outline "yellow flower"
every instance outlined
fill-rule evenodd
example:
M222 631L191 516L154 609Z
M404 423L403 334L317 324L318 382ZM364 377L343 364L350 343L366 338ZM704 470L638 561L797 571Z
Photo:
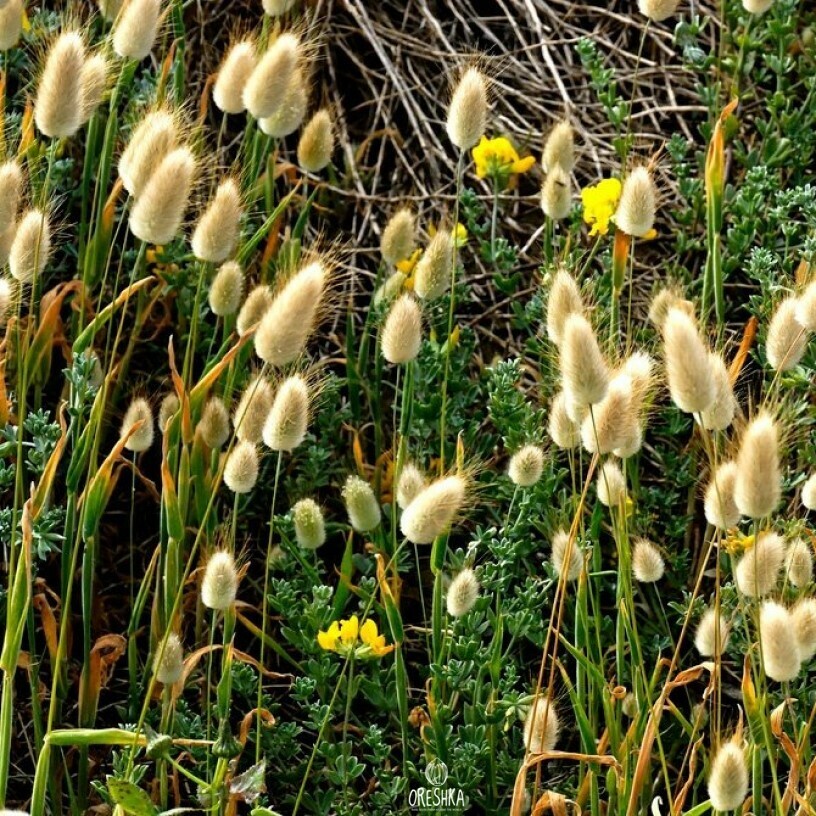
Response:
M753 547L755 542L755 537L753 534L749 535L744 535L738 530L731 530L727 535L722 544L727 553L734 556L740 555Z
M340 633L340 639L343 646L352 647L356 644L360 628L357 616L353 615L348 620L341 620L339 625Z
M327 631L319 631L317 637L318 643L323 650L332 651L336 651L338 646L338 642L340 638L340 627L337 621L333 621L330 625Z
M418 261L422 254L422 248L417 248L408 258L401 260L396 263L396 268L407 276L411 275Z
M615 212L621 195L622 187L620 180L615 178L603 179L596 185L588 186L582 189L581 196L583 207L583 220L591 226L590 235L607 235L610 221Z
M347 619L332 622L326 631L319 631L317 637L318 645L325 650L339 652L343 654L353 654L359 658L380 657L393 651L395 645L386 645L385 636L379 634L375 620L368 619L361 626L356 614Z
M451 235L457 247L461 248L466 245L468 238L468 231L464 224L458 221L455 228L451 230ZM432 224L428 227L428 231L431 238L435 236L437 232L437 227Z
M472 150L472 155L476 168L476 174L480 179L489 176L505 180L509 175L525 173L530 170L535 163L535 159L532 155L521 159L509 140L504 137L497 137L492 139L482 136L480 142Z
M371 619L365 621L360 630L360 638L365 647L369 648L372 656L379 657L389 653L395 649L394 645L386 645L385 636L378 633L378 629L375 621Z

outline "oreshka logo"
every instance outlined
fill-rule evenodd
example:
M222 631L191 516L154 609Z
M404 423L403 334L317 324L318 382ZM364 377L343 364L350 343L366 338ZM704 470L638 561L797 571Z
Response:
M447 812L460 812L467 805L464 793L460 788L446 786L449 774L446 764L438 758L434 758L427 763L424 774L428 785L411 789L408 798L410 808L420 812L442 813Z

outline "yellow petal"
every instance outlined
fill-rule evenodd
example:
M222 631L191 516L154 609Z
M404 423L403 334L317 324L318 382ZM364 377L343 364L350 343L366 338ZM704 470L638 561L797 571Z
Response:
M340 623L340 639L344 645L352 645L357 639L359 631L359 622L356 615L352 615L348 620L342 620Z
M375 621L371 619L367 619L362 625L360 629L360 640L367 645L372 645L378 636L378 629Z
M534 165L536 161L535 157L529 156L522 159L517 159L510 168L513 173L520 174L528 172Z

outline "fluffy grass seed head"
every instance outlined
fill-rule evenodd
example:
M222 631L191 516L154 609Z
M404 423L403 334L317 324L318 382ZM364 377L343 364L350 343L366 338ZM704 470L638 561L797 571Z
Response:
M229 440L230 430L229 414L222 399L214 396L209 399L203 409L197 429L206 445L212 449L219 449Z
M795 624L790 610L775 601L765 600L761 606L759 618L759 634L761 646L761 653L765 674L770 678L778 682L784 682L794 680L801 669L801 657Z
M233 424L237 438L256 444L262 440L264 424L273 404L274 392L272 386L260 373L251 380L244 390L233 415Z
M244 288L244 272L236 261L227 261L219 269L214 277L209 289L208 298L210 307L213 313L218 316L225 316L235 314L239 308Z
M397 503L401 510L405 510L413 500L427 485L427 481L424 475L416 465L410 462L406 462L402 468L397 483L396 497Z
M126 411L122 423L120 436L124 437L138 423L142 424L134 431L125 444L125 448L134 452L143 452L151 446L154 438L154 421L152 411L146 399L142 398L134 398Z
M224 549L213 553L207 561L201 586L201 602L210 609L221 611L229 609L236 600L238 585L238 571L232 554Z
M591 405L601 402L604 398L608 389L610 376L608 365L600 349L596 335L589 321L582 314L572 313L567 318L564 324L563 338L560 347L560 368L563 380L563 386L569 402L581 406Z
M154 660L154 671L157 680L165 685L173 685L182 678L184 652L182 643L178 635L172 632L167 635L163 648L159 647Z
M84 63L81 74L82 102L83 108L82 119L83 123L90 119L101 103L107 91L110 67L107 59L101 52L90 56Z
M414 544L430 544L439 536L449 531L455 519L462 509L467 496L467 481L462 475L450 475L432 482L418 494L402 513L400 527L403 535Z
M6 4L0 8L0 51L6 51L17 46L21 37L22 31L24 4L24 0L9 0Z
M4 325L16 302L17 291L18 287L17 282L7 277L0 277L0 326Z
M562 220L569 216L572 206L571 185L569 175L559 166L555 166L546 175L541 191L540 203L542 210L547 217L555 221Z
M800 538L796 538L788 544L785 556L785 574L790 584L797 588L805 588L813 579L813 572L814 562L812 548L806 541Z
M240 336L244 335L258 324L269 309L273 302L273 293L268 285L260 284L250 291L239 312L236 322L236 328Z
M407 277L402 271L397 270L388 276L386 279L376 290L373 297L373 304L376 306L393 301L401 292Z
M620 200L614 218L616 227L632 237L644 238L653 228L655 219L657 195L652 175L645 166L640 166L633 169L624 182Z
M663 333L667 375L671 398L681 410L688 413L699 414L711 406L717 396L717 389L709 361L709 351L699 332L695 322L683 309L671 307L663 325Z
M781 371L787 371L796 367L801 360L807 348L808 340L808 332L802 324L797 320L798 299L791 296L781 301L778 305L769 324L766 345L766 355L769 363L774 370Z
M213 100L217 108L224 113L235 114L243 112L245 108L243 95L246 84L257 63L255 44L250 40L243 40L233 44L227 53L219 69L217 77L213 86Z
M816 332L816 279L808 284L797 300L795 317L799 324L811 332Z
M723 431L732 424L738 408L727 366L722 356L712 351L708 357L709 367L715 387L715 396L713 402L699 416L702 425L706 430Z
M114 51L122 58L138 61L145 59L150 53L155 43L161 16L161 0L127 0L117 18L112 39Z
M404 364L413 361L419 353L422 340L422 318L420 306L415 297L409 293L404 293L395 300L390 309L383 326L381 340L381 348L383 356L390 364Z
M419 298L424 301L437 299L445 293L450 285L454 243L450 230L441 227L431 240L416 265L414 272L414 291Z
M0 232L0 267L8 263L14 239L16 235L17 227L17 223L13 221L4 231Z
M329 267L323 260L318 259L308 263L293 275L279 290L258 324L254 340L256 354L268 365L280 367L293 362L303 353L320 314L320 308L330 276Z
M638 7L640 12L654 22L662 22L675 14L679 4L679 0L638 0Z
M816 653L816 599L809 597L798 600L791 610L792 619L800 654L803 661L809 661Z
M369 483L356 475L350 475L346 481L342 493L350 524L355 531L362 533L373 531L381 522L381 509L377 498Z
M593 407L593 411L584 418L581 427L582 444L589 453L609 454L618 449L624 449L628 456L635 452L630 450L633 438L639 449L641 437L637 414L632 403L632 387L630 378L624 374L618 374L612 380L603 399Z
M475 146L485 132L488 107L488 85L485 76L475 67L469 67L463 74L455 88L447 111L446 130L452 143L463 152Z
M735 578L738 589L744 595L750 597L763 597L774 591L785 556L785 543L781 536L772 532L765 532L760 534L752 547L745 552L737 563L735 569Z
M229 490L237 494L244 494L250 492L254 487L257 481L259 473L259 457L256 445L247 440L238 440L228 455L224 468L223 479Z
M23 185L23 174L19 164L14 160L8 160L0 166L0 232L5 232L10 227L16 223Z
M554 168L558 167L567 175L571 173L575 164L574 135L573 129L568 121L564 120L557 123L550 132L546 140L542 156L542 165L545 172L550 173Z
M243 104L253 117L259 120L273 116L283 103L290 85L291 77L297 69L301 56L301 43L298 36L291 32L282 32L262 55L246 81L243 91Z
M531 487L539 481L543 472L544 462L544 454L540 446L528 444L516 451L511 458L508 468L508 475L511 481L516 485L524 488Z
M160 433L164 433L168 423L179 410L180 406L179 398L175 392L170 392L165 395L160 404L157 422Z
M776 423L770 414L762 412L749 423L743 434L737 458L737 474L735 486L735 502L741 513L753 519L760 519L771 514L781 501L781 475L779 457L779 435Z
M579 287L573 276L563 267L556 272L551 285L547 303L546 322L548 336L555 345L560 345L563 339L565 323L572 314L583 315L584 305Z
M448 613L451 617L458 618L465 616L474 606L479 596L480 584L473 570L466 566L455 576L448 586L446 597L446 605Z
M266 14L272 17L278 17L282 16L295 6L297 0L262 0L263 9Z
M167 110L160 109L148 112L134 131L119 161L118 168L120 177L126 190L133 196L139 196L166 155L178 145L179 129L174 115Z
M626 358L620 368L620 373L628 377L631 384L633 409L639 414L642 410L654 383L655 360L645 352L638 351L633 353Z
M736 462L731 461L720 464L707 485L704 498L704 511L707 522L716 528L723 531L738 525L741 516L734 497L738 468Z
M550 413L548 423L548 432L555 445L562 449L574 449L580 445L581 439L580 424L573 421L567 409L567 399L565 393L561 391L556 394L550 406Z
M316 550L326 542L326 533L323 513L319 505L310 497L297 502L292 509L292 515L296 539L300 547L306 550Z
M296 131L301 125L306 115L309 93L309 84L306 76L300 67L296 67L291 74L282 101L270 116L259 119L258 124L261 131L268 136L277 139L282 139Z
M262 433L264 444L272 450L290 452L302 444L307 432L310 410L310 390L307 382L301 375L297 374L286 378L279 386L270 410L264 424Z
M297 145L297 156L299 166L308 173L319 173L330 163L334 149L335 141L334 128L330 111L326 108L322 108L311 117L303 129Z
M85 44L81 34L75 31L67 31L60 34L54 41L48 51L38 86L34 108L34 116L37 127L45 136L52 138L63 138L73 136L84 121L82 73L86 58Z
M551 543L551 563L556 574L568 582L578 580L583 567L583 556L577 541L573 541L570 548L570 534L561 528L553 535Z
M124 0L97 0L97 4L99 11L103 18L109 22L113 22L118 15L122 7Z
M750 13L760 15L768 11L773 5L774 0L742 0L743 7Z
M714 809L719 812L739 811L748 795L749 785L748 767L743 747L732 741L722 745L714 757L711 767L708 782L708 794Z
M388 221L382 233L380 245L381 254L385 262L391 266L410 257L416 246L416 221L413 213L408 207L402 207Z
M191 242L193 253L197 259L212 263L221 263L233 253L238 242L240 222L243 212L243 205L240 187L234 179L229 178L220 183L211 201L201 216L193 234Z
M671 286L658 291L651 301L648 315L649 319L658 331L663 331L663 326L671 308L677 308L687 313L689 317L696 321L696 316L693 303L683 298L680 292Z
M531 754L535 755L555 750L560 731L560 722L554 707L548 698L543 696L538 696L533 701L524 722L524 742L526 750Z
M632 568L635 579L641 583L654 583L660 580L665 574L665 561L658 547L648 539L639 538L635 541L632 553Z
M816 471L810 475L803 485L801 495L802 504L809 510L816 510Z
M10 248L8 262L11 275L21 284L28 284L41 276L49 259L51 248L51 230L48 215L38 209L30 209L24 213L19 222Z
M610 460L604 463L600 469L597 478L597 492L599 501L604 505L612 509L620 509L627 499L626 486L626 481L620 466L615 462Z
M708 607L698 623L695 633L694 640L695 647L702 657L713 657L724 652L727 646L731 628L714 607Z
M190 194L196 171L196 160L191 150L186 147L181 147L168 152L158 165L134 203L129 220L130 229L139 240L158 245L165 245L172 242L181 227L185 212L189 204Z

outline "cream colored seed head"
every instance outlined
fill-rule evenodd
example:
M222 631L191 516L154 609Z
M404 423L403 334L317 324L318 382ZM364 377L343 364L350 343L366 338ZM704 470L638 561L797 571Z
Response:
M569 533L563 530L558 530L554 535L551 542L551 563L556 574L568 582L578 580L583 567L583 558L581 550L575 540L570 546L570 538Z
M136 200L130 214L129 223L131 231L140 240L159 245L170 244L179 232L185 212L189 203L190 193L196 170L196 161L191 151L186 146L169 152L161 161Z
M9 260L12 246L17 230L17 222L12 222L4 231L0 232L0 267L4 266Z
M421 300L431 300L441 297L447 290L451 282L454 244L450 231L445 228L440 228L431 240L416 265L414 272L414 291Z
M206 565L201 587L201 600L204 606L214 610L223 611L229 609L236 600L238 585L238 574L233 555L227 551L217 551L211 555Z
M397 484L397 494L396 492L397 503L401 510L405 510L413 500L427 485L426 478L415 464L408 462L403 465Z
M211 397L205 405L197 429L206 445L213 449L220 449L227 441L230 433L229 414L223 401L218 397Z
M324 544L326 539L325 523L321 508L314 500L307 498L299 501L293 506L292 513L296 539L300 547L307 550L316 550Z
M332 119L329 110L324 108L316 112L307 123L300 137L297 148L298 165L305 171L311 173L317 173L321 171L330 163L334 148L334 131Z
M738 589L744 595L750 597L760 597L770 594L776 587L778 578L785 556L785 546L784 541L778 534L771 532L766 532L759 535L753 547L747 550L736 564L735 571L735 578Z
M610 383L604 398L594 406L593 411L585 417L581 426L581 437L584 448L591 453L608 454L619 448L628 448L633 438L639 438L638 418L632 404L632 385L629 377L619 373Z
M103 54L99 53L91 56L84 63L81 75L82 101L83 106L82 121L87 121L94 113L101 103L108 87L109 63Z
M619 465L613 461L606 461L597 475L597 492L599 501L608 508L619 510L627 499L625 478Z
M113 33L113 49L121 58L139 61L144 59L150 54L156 39L162 9L160 0L127 0L118 16Z
M632 569L635 579L641 583L653 583L659 581L665 573L665 561L660 551L655 544L646 539L640 538L635 541L632 556Z
M23 13L25 5L24 0L9 0L0 10L0 51L6 51L18 45L22 33Z
M263 9L266 14L272 17L279 17L283 15L291 9L296 4L297 0L262 0Z
M416 235L415 216L409 208L400 208L387 223L382 233L380 247L383 258L387 264L393 265L410 257L416 246Z
M709 607L701 618L696 629L694 641L697 651L704 657L713 657L724 652L728 643L730 632L730 628L715 608Z
M802 539L798 538L789 543L785 556L785 574L790 584L797 588L805 588L813 579L813 572L814 562L812 549L810 545Z
M343 497L350 523L353 529L361 533L372 531L381 523L381 509L378 501L369 483L357 476L351 475L347 479L343 489Z
M413 361L419 353L422 340L422 319L420 307L416 299L410 293L405 293L395 300L388 314L382 330L381 345L382 354L387 361L393 364L404 364Z
M254 43L250 40L245 40L236 43L231 47L222 63L213 87L213 100L217 108L226 114L236 114L245 111L243 95L246 84L257 63Z
M547 217L553 220L563 220L569 216L572 204L570 177L559 166L555 166L547 175L542 187L540 201L542 210Z
M619 458L624 459L630 458L639 452L643 443L643 430L636 420L627 423L627 429L625 437L621 444L611 452Z
M127 434L139 423L139 427L134 430L125 444L125 448L134 452L143 452L151 446L154 438L154 422L152 413L149 403L144 398L138 398L131 401L123 419L120 436L123 437Z
M446 605L448 613L451 617L460 618L467 614L473 607L478 599L480 587L479 582L473 570L468 567L464 567L449 584L446 596Z
M525 719L524 728L524 743L527 751L531 754L535 755L555 750L560 731L560 723L554 707L546 697L538 696L532 703Z
M244 286L244 274L239 264L234 261L228 261L220 267L211 284L208 299L212 312L219 316L231 315L237 312L239 308Z
M278 390L263 427L263 443L272 450L290 452L302 444L308 430L310 398L310 390L306 381L301 375L294 375L283 381Z
M651 303L648 316L655 328L662 332L665 321L668 316L669 312L672 308L678 308L686 313L690 318L696 322L696 316L693 304L689 301L682 298L678 291L672 288L666 288L659 291L654 297Z
M561 121L553 127L546 141L542 157L542 165L545 172L549 173L558 166L567 176L571 173L575 165L574 144L574 135L572 127L567 121Z
M254 444L247 440L238 440L230 452L224 468L223 479L228 489L237 494L249 493L254 487L257 481L259 473L259 458L257 450Z
M654 22L662 22L674 14L677 10L679 4L679 0L638 0L638 7L641 13Z
M321 304L329 278L329 270L322 261L316 260L301 268L283 287L275 296L271 305L262 316L254 337L256 354L267 364L278 367L294 362L305 350L306 345L318 319Z
M273 302L273 296L270 287L266 285L258 285L250 291L239 312L236 323L236 327L240 336L245 335L248 331L256 326L271 307Z
M247 79L243 92L243 104L253 117L259 120L273 115L283 103L290 85L290 80L298 65L300 59L301 45L298 37L289 31L279 35L258 61L256 66Z
M812 473L808 478L803 485L801 495L803 505L809 510L816 510L816 473Z
M508 469L508 476L515 485L526 488L535 485L539 480L543 472L544 460L544 454L540 447L536 445L529 444L524 446L515 453L511 458Z
M794 681L801 668L801 657L794 620L788 609L775 601L765 600L762 605L759 618L759 631L762 661L765 673L769 678L778 682Z
M261 441L265 421L271 409L274 395L272 387L264 377L257 375L250 382L245 389L234 412L233 420L236 436L240 439L256 444Z
M12 159L0 165L0 232L6 232L16 221L23 184L23 174L18 163Z
M181 679L183 672L183 647L178 635L174 633L169 633L163 646L159 645L154 662L154 671L157 680L165 685L173 685Z
M17 286L15 281L6 277L0 277L0 326L4 325L15 304Z
M550 407L550 415L548 425L548 432L555 445L562 449L572 449L578 447L581 441L580 425L572 420L567 410L565 393L561 391L555 396Z
M461 511L467 495L467 486L464 477L453 475L436 480L419 493L403 512L400 522L400 528L404 536L414 544L430 544L439 536L449 531L456 517Z
M563 379L563 386L569 402L581 406L593 405L602 401L606 395L610 377L608 365L599 347L597 338L588 320L580 314L573 313L565 320L563 338L560 347L560 367Z
M701 336L693 319L684 310L674 307L669 312L663 325L664 345L668 383L672 399L681 410L690 413L700 413L710 408L717 395L716 385L709 362L709 351Z
M740 519L740 513L734 498L738 467L735 462L725 462L718 467L706 488L704 500L704 509L707 522L720 530L726 530L737 525Z
M177 146L178 138L178 128L175 120L171 114L164 110L151 111L135 129L128 144L119 161L118 170L125 189L132 195L138 197L166 155Z
M715 756L712 764L708 782L708 794L714 809L721 812L738 811L747 797L749 783L748 768L743 748L733 742L728 742L721 747Z
M816 599L810 597L800 599L791 610L791 614L799 652L803 661L809 661L816 653Z
M376 306L389 302L399 295L406 280L407 276L402 271L395 271L381 284L375 292L372 303Z
M757 14L762 14L769 10L772 7L774 0L743 0L743 6L748 13Z
M179 410L180 406L180 402L178 397L175 392L170 392L161 400L158 416L158 425L160 433L164 433L168 423Z
M796 367L801 360L807 348L808 340L808 332L797 320L798 299L791 296L780 302L775 310L768 329L766 348L766 355L769 363L774 370L787 371Z
M85 59L85 45L82 37L78 32L70 31L59 35L49 50L39 84L34 109L34 117L38 129L47 137L65 138L74 135L83 122L83 98L81 77Z
M620 369L621 373L629 378L632 389L632 407L638 414L643 410L644 404L654 383L654 372L655 362L651 356L644 352L633 352L624 362Z
M474 146L485 132L488 103L488 93L487 82L483 74L473 66L465 71L454 91L448 110L446 125L447 133L452 143L462 151L467 151Z
M300 68L295 68L289 78L282 101L270 116L261 118L258 122L260 130L268 136L278 139L282 139L296 131L301 125L306 114L309 93L307 80Z
M715 397L711 405L700 414L701 425L707 430L722 431L728 428L733 421L737 410L737 402L734 394L728 369L721 355L714 352L709 352L708 362L715 388Z
M9 253L8 263L11 275L21 284L31 283L41 276L49 259L51 248L51 232L48 216L35 208L24 213L16 229Z
M618 228L629 235L640 238L645 237L653 228L655 219L657 194L651 174L646 167L641 166L634 169L625 179L620 199L615 216L615 223Z
M809 331L812 332L816 331L816 279L806 287L797 300L795 317L799 324Z
M230 178L219 184L214 196L198 222L191 241L192 250L197 259L212 263L220 263L227 259L234 251L239 239L239 223L243 213L243 204L241 192L238 183Z
M742 438L737 458L738 471L735 486L735 502L741 513L753 519L761 519L771 514L781 501L781 484L782 478L779 459L779 436L777 426L772 417L766 413L760 413L747 427Z
M97 4L101 15L108 21L111 22L115 20L121 10L124 0L97 0Z
M546 323L548 336L552 342L558 345L562 342L565 324L568 318L573 314L583 315L584 307L579 287L572 275L565 268L560 268L553 279L547 303Z

